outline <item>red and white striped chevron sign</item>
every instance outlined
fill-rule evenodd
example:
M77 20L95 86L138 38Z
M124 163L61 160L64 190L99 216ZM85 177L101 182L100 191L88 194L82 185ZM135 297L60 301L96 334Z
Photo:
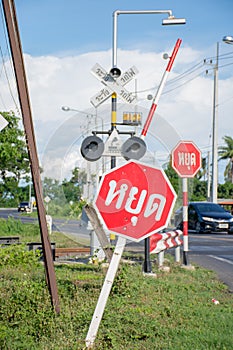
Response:
M150 253L152 254L156 254L167 249L179 246L183 244L183 242L180 236L184 233L180 230L174 230L176 231L171 231L164 233L158 234L160 233L156 233L151 236L150 237Z

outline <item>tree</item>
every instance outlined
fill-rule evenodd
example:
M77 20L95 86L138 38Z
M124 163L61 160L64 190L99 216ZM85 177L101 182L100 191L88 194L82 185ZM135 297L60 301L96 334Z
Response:
M188 200L193 201L205 201L207 197L207 182L205 181L201 181L201 180L197 178L199 177L189 178L189 187L193 188L190 191L190 196L189 194L190 199Z
M226 144L226 146L223 146L219 147L219 152L220 158L218 159L224 159L229 160L224 173L225 179L225 180L230 182L233 183L233 138L229 136L224 136L223 138Z
M196 175L197 179L201 180L201 179L206 177L207 171L207 158L202 158L201 167L197 174Z
M218 187L218 196L219 198L223 198L228 199L233 198L233 184L230 182L228 181L223 184L219 184Z
M166 164L166 169L164 170L172 185L176 193L178 193L179 189L180 178L179 177L177 173L172 167L171 162L171 157L169 163Z
M201 201L206 200L207 192L207 182L200 179L204 177L206 170L206 163L205 159L202 163L202 167L194 178L189 178L188 185L188 195L189 201ZM171 163L171 159L170 161L166 166L165 172L169 179L175 191L178 195L177 202L178 202L178 206L181 205L182 201L182 183L181 179L176 172L172 167Z
M8 125L0 132L0 188L1 204L3 205L7 203L10 199L14 204L18 204L19 201L25 199L22 188L19 187L19 183L21 179L29 173L29 162L27 148L23 130L19 127L19 123L20 119L15 116L13 112L0 112L1 115L8 121Z
M86 182L87 180L87 176L85 172L80 170L78 167L75 167L72 172L72 176L70 180L64 179L62 183L62 187L64 192L64 194L68 202L69 201L76 202L80 200L82 196L83 192L83 186Z
M50 215L55 216L66 216L73 217L77 219L81 214L83 206L87 203L82 199L82 192L83 184L85 184L86 178L86 173L78 168L77 167L72 170L72 176L70 180L64 179L62 183L57 180L45 177L43 181L43 193L44 197L48 196L51 200L47 206Z

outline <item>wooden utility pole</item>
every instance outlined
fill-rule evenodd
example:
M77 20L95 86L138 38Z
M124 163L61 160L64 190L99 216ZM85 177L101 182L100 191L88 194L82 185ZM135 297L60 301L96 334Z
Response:
M40 228L46 275L46 279L51 297L52 304L56 312L60 313L58 294L54 266L53 262L51 246L48 233L48 229L46 219L46 214L43 199L43 193L39 168L39 162L37 154L36 144L31 111L30 102L25 71L21 44L15 8L14 0L2 0L4 10L4 14L7 28L16 78L20 104L21 108L24 127L26 136L26 140L30 164L32 177L35 193L38 211L38 216Z

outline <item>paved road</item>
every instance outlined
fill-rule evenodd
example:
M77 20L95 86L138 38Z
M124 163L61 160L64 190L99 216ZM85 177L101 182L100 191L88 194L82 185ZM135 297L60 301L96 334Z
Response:
M196 263L208 269L216 271L219 277L224 283L228 285L230 291L233 292L233 235L227 235L205 234L189 234L189 251L188 255L189 257L190 263Z
M78 238L82 240L86 240L88 243L90 239L90 230L87 230L86 226L82 224L82 222L78 220L75 220L53 219L53 223L52 228L55 231L61 232L70 236ZM9 216L20 220L24 223L31 223L36 222L39 220L37 218L33 218L24 213L20 213L15 209L0 209L0 217L3 218L7 219Z
M189 233L189 248L188 257L191 264L196 263L208 269L216 271L220 279L229 286L229 290L233 292L233 235L209 234L201 234ZM65 220L53 219L53 229L64 233L74 239L80 240L86 244L90 244L90 231L85 226L81 225L81 222L76 220ZM37 220L21 214L17 212L17 210L0 210L0 217L6 218L10 215L23 221L24 222L32 222ZM135 246L133 242L127 244L128 248L133 245L135 250L144 251L144 243L141 242Z

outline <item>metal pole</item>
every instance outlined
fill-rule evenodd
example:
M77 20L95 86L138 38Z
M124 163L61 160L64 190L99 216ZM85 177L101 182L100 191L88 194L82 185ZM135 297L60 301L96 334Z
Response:
M182 180L183 194L183 263L184 265L188 265L188 180L187 178L183 178Z
M116 128L117 116L117 95L118 94L114 93L112 95L112 102L111 119L111 131L112 131ZM116 167L116 158L115 156L111 156L111 169L115 167Z
M218 72L219 50L219 44L217 41L216 59L216 63L214 67L214 86L213 107L213 118L212 139L212 182L211 201L217 204L218 177Z
M114 93L112 95L112 102L111 119L111 131L112 131L116 128L117 116L117 95L118 94ZM116 156L111 156L111 169L115 168L116 166ZM116 238L115 234L111 233L110 236L110 240L111 244L114 244L116 239Z
M132 10L126 11L116 10L113 14L113 58L112 56L113 62L113 67L117 67L117 27L118 29L117 21L118 15L123 14L168 14L169 17L172 17L172 11L170 10L140 10L130 11Z
M210 170L210 151L208 151L208 156L207 171L207 201L210 201L210 185L211 181Z
M148 238L145 238L144 242L145 246L144 244L145 250L144 248L145 254L145 258L143 268L144 273L150 273L152 272L152 268L150 258L150 237L146 237Z
M37 152L32 117L26 77L21 45L15 7L13 0L2 0L6 22L14 67L16 78L18 91L22 114L25 131L30 164L33 183L35 191L38 212L38 216L40 228L46 275L46 279L51 297L52 304L56 312L60 312L58 295L51 246L49 239L48 230L46 219L46 215L43 200L42 186L40 177L39 164Z

